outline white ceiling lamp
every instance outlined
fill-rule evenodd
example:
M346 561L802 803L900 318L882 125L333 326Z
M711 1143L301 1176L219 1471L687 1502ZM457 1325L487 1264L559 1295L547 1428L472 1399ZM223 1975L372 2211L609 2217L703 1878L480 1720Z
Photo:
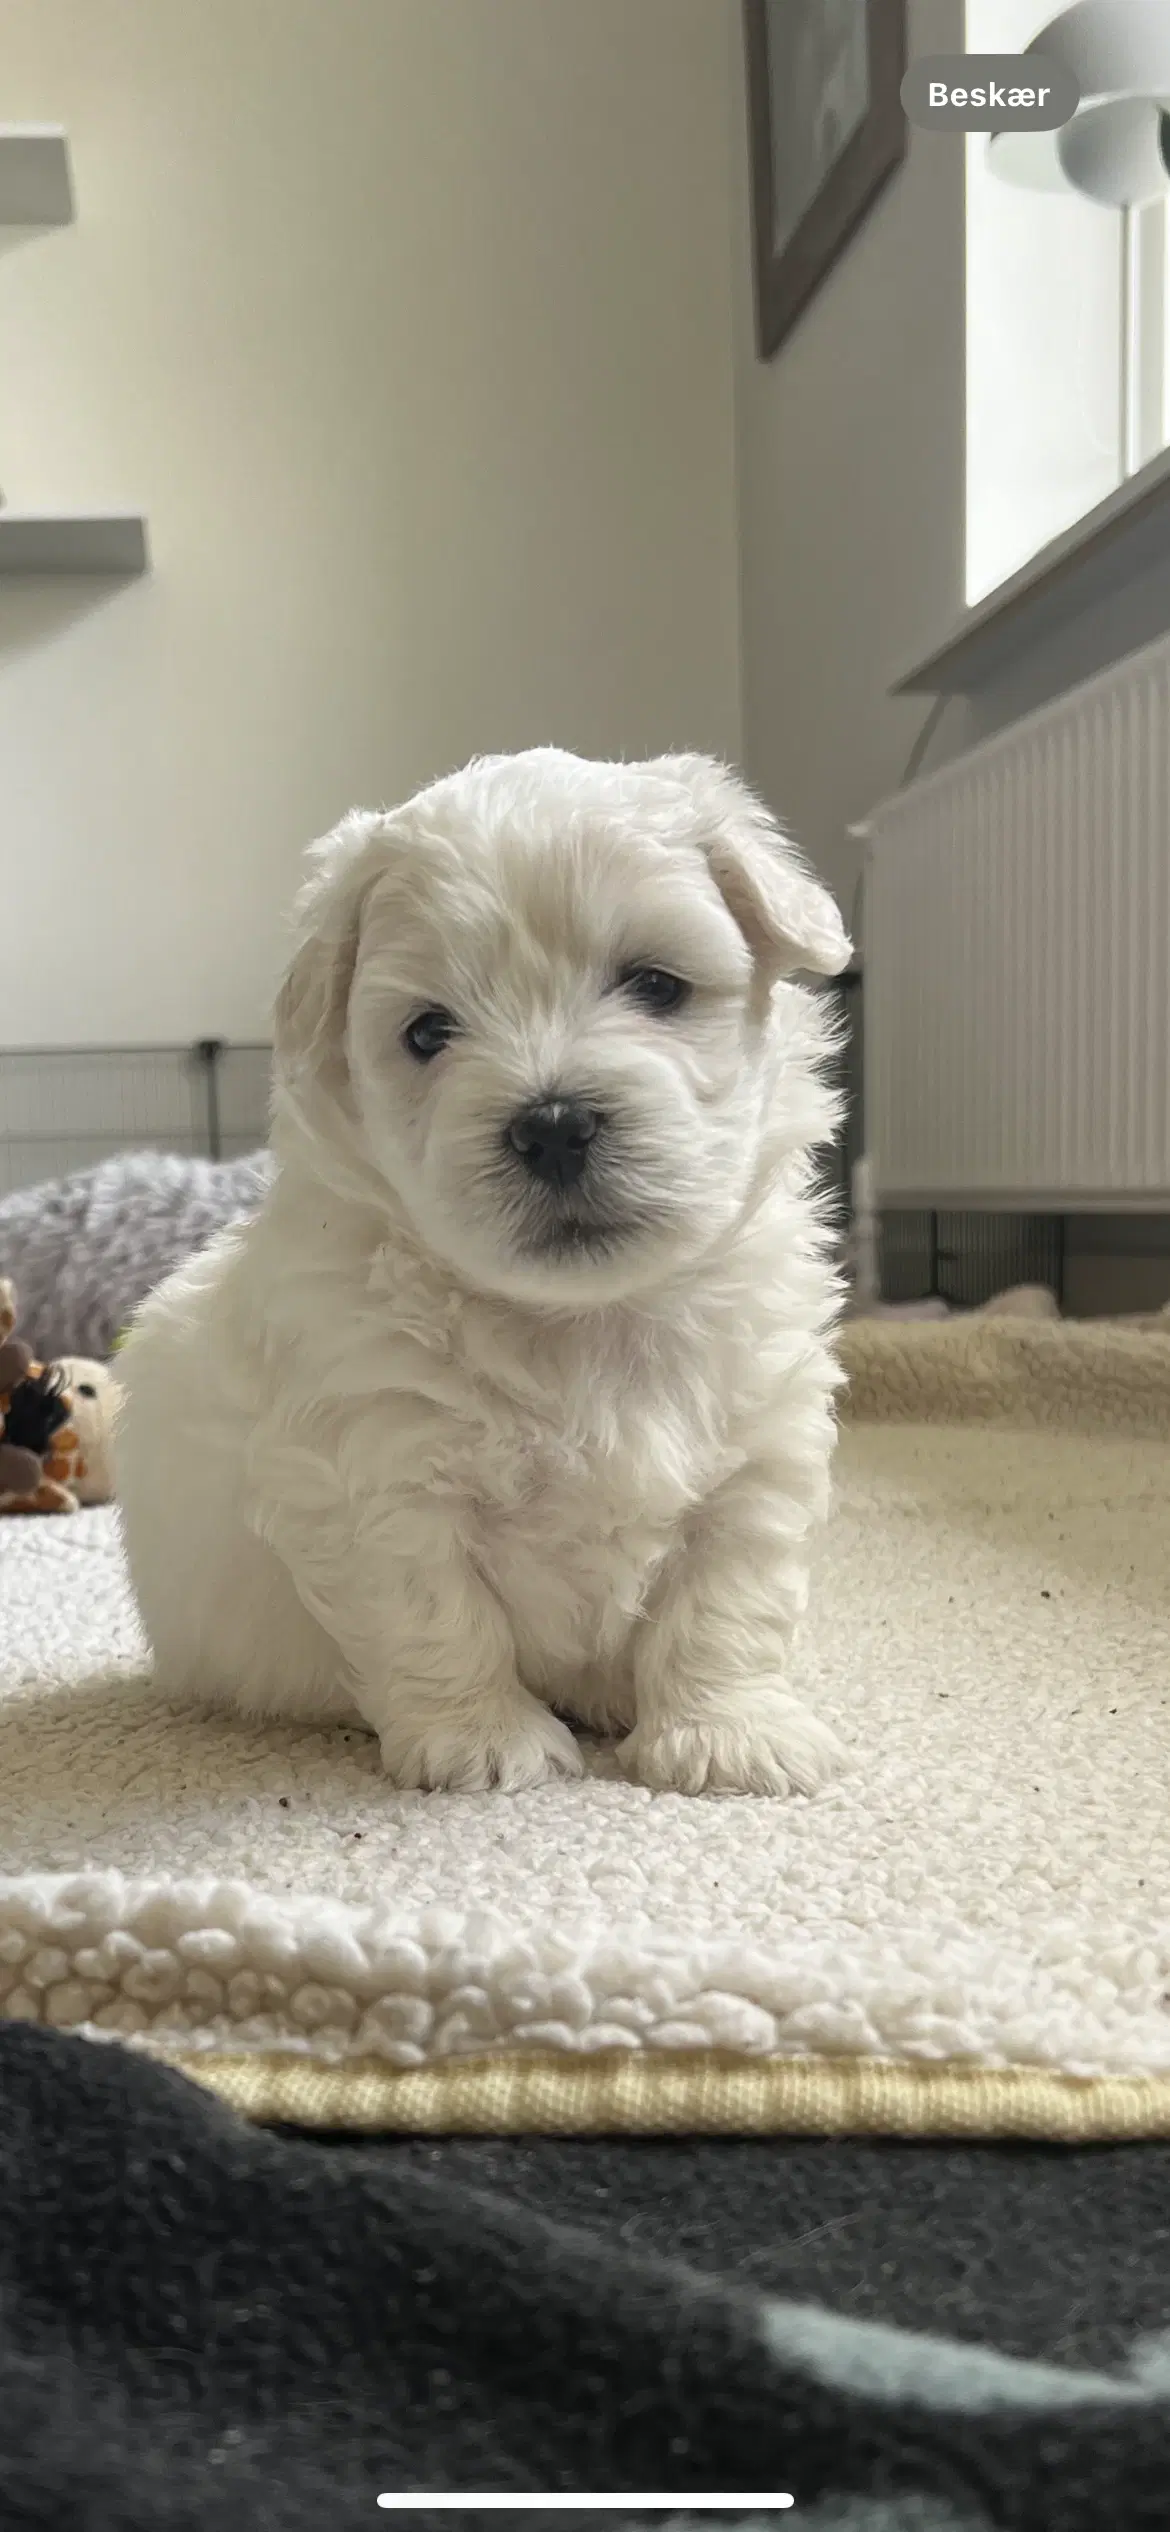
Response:
M1110 208L1129 210L1170 194L1170 0L1078 0L1037 31L1026 53L1065 67L1076 81L1080 102L1070 122L1057 130L992 134L988 144L990 165L1009 182L1049 192L1070 188Z

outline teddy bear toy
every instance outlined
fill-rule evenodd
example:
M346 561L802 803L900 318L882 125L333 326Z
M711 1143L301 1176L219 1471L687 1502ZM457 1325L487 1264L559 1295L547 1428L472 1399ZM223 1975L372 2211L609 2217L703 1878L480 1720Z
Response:
M104 1364L70 1356L48 1366L35 1362L27 1345L15 1335L16 1301L13 1285L0 1277L0 1513L72 1513L82 1504L103 1503L112 1497L111 1433L117 1386Z

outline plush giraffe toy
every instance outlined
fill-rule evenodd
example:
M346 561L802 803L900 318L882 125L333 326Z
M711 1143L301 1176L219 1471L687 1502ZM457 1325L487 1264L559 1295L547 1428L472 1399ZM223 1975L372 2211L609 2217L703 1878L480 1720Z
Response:
M104 1365L75 1358L47 1367L35 1362L27 1345L14 1335L17 1302L12 1284L0 1277L0 1514L74 1512L82 1504L108 1501L113 1491L110 1457L110 1431L117 1387Z

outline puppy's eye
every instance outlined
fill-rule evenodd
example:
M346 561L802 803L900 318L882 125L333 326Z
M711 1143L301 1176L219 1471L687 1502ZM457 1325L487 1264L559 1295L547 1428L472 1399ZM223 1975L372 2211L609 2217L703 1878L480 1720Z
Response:
M457 1022L450 1012L440 1007L433 1007L423 1011L409 1024L403 1034L403 1043L408 1052L419 1062L429 1062L443 1051L457 1032Z
M641 965L625 970L619 981L623 990L627 992L647 1011L656 1015L670 1013L680 1008L688 999L692 989L687 982L668 971L652 966Z

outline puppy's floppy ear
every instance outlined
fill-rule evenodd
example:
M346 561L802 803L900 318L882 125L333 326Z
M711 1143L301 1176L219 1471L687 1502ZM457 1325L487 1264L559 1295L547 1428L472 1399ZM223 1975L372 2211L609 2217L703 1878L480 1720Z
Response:
M766 974L773 979L797 969L829 976L840 972L848 962L852 948L832 895L808 873L796 847L745 784L717 761L696 755L658 759L655 769L672 775L686 788L698 818L698 840L717 886Z
M384 819L379 813L351 812L332 833L312 846L308 855L309 873L298 897L294 917L299 940L275 1000L274 1041L276 1057L287 1066L318 1068L343 1060L342 1039L361 935L361 922L366 896L385 860Z

